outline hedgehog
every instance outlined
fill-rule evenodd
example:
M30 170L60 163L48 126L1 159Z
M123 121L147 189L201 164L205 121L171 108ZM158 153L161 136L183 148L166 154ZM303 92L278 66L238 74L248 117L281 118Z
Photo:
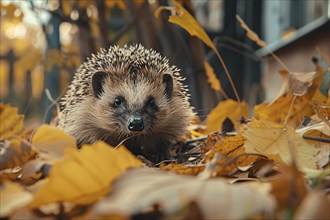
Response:
M108 50L102 49L97 53L92 55L78 68L66 93L60 101L60 111L58 117L58 125L67 133L75 137L79 146L86 144L91 144L100 140L106 142L112 146L116 146L122 143L134 154L143 156L154 163L169 158L169 147L174 145L187 131L194 115L193 110L189 102L189 95L187 86L183 84L184 77L181 76L180 71L176 66L170 65L168 59L152 49L146 49L141 44L121 47L112 45Z

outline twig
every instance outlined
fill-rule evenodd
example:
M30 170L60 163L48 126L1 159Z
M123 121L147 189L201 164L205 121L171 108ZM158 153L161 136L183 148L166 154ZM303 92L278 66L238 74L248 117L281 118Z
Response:
M283 124L284 128L288 120L293 106L294 102L297 97L295 94L293 97L293 99L290 105L286 118Z

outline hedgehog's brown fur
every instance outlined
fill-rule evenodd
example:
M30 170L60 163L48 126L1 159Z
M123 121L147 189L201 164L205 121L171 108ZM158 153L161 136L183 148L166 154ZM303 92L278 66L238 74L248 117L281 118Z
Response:
M168 65L168 60L155 51L146 49L140 45L122 47L112 46L108 50L102 49L98 54L94 55L79 67L67 92L61 101L61 111L59 115L59 126L78 140L79 145L86 143L93 143L102 140L114 146L127 138L124 144L135 153L145 155L149 160L157 161L166 158L166 149L175 142L185 133L193 115L192 109L189 104L187 89L182 83L182 78L177 67ZM146 128L140 132L130 132L127 127L127 118L134 113L142 116ZM101 90L99 95L93 89L92 80L96 81L92 75L101 70ZM119 108L114 106L115 97L122 97L124 104ZM171 77L172 88L163 79L168 73ZM150 96L156 104L156 108L151 108L149 104ZM153 153L158 157L151 157Z

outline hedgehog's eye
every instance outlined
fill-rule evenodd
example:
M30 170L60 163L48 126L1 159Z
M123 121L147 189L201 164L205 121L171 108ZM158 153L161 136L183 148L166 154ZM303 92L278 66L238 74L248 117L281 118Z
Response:
M120 107L121 106L123 102L123 98L121 97L116 97L114 102L114 106L116 107Z
M153 98L149 98L148 103L147 101L147 106L153 110L157 111L156 110L158 109L155 102Z

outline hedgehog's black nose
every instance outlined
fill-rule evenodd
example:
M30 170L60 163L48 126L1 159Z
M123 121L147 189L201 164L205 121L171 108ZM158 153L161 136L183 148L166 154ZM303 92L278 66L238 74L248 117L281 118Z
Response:
M138 132L143 130L144 128L144 124L142 118L138 117L133 117L129 119L128 125L128 129L131 131L138 131Z

